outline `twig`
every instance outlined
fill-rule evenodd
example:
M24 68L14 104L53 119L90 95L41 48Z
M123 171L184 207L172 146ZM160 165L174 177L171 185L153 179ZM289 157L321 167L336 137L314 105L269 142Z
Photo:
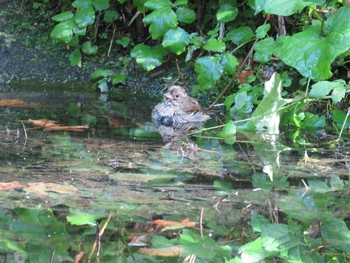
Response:
M203 210L204 212L203 206L200 211L200 217L199 224L200 236L203 237Z
M22 124L25 136L26 141L28 139L27 132L25 126L23 122L21 122Z

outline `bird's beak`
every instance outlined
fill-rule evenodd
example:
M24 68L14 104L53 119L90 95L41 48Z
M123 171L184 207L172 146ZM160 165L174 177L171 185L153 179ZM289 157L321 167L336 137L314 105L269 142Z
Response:
M169 93L165 93L164 96L167 100L173 100L174 99L172 95Z

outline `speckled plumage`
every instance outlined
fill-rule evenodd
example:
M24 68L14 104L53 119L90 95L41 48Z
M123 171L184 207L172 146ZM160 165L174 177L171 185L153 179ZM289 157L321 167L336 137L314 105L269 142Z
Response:
M200 122L205 122L210 118L207 114L203 113L199 104L194 98L190 97L187 93L182 87L178 86L173 86L168 89L168 92L164 94L164 98L163 101L156 105L152 112L152 119L156 124L167 125L167 126L174 125L181 123Z

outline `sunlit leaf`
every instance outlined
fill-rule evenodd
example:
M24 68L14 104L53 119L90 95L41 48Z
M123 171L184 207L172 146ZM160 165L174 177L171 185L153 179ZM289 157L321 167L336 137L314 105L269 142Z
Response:
M275 42L273 38L271 37L269 37L257 42L254 48L255 50L254 57L257 61L262 62L268 62L271 58L275 48Z
M150 8L148 9L154 10L164 8L171 8L172 6L172 2L168 0L147 0L145 3L145 7Z
M270 256L277 255L277 252L270 252L266 250L263 246L264 243L261 237L260 237L240 247L238 253L240 254L242 262L258 262Z
M227 33L227 39L231 41L237 45L240 45L244 43L248 42L254 38L254 33L252 29L248 27L240 27L238 28L233 30Z
M175 7L183 5L186 6L188 4L188 0L176 0L173 5Z
M67 221L72 224L75 225L92 225L92 226L96 225L96 220L102 217L99 215L86 213L79 211L72 211L70 215L67 216Z
M220 52L224 52L225 50L225 43L214 38L210 38L207 43L203 46L204 49L208 51Z
M191 9L184 7L179 7L176 11L177 18L179 22L184 22L182 23L190 24L195 21L196 17L196 13Z
M305 30L290 37L286 37L281 50L279 54L281 59L287 64L295 68L305 77L310 77L316 80L322 80L330 78L332 76L331 69L331 64L335 59L335 58L349 49L350 43L350 20L348 19L350 16L350 7L342 7L335 13L331 15L326 22L326 36L319 35L322 28L320 23L311 26ZM294 52L294 50L298 50L298 52Z
M71 41L73 37L73 33L74 21L71 19L63 22L61 22L55 26L51 32L50 37L54 39L57 39L66 43Z
M266 25L262 25L257 28L255 32L256 33L256 37L259 39L260 39L264 38L269 30L270 30L271 26L270 24L264 24Z
M137 63L141 65L142 67L148 71L149 71L162 64L163 55L166 54L165 49L164 51L163 47L158 47L152 48L146 45L142 44L138 44L133 48L131 52L131 56L136 59Z
M279 128L281 109L289 100L282 99L281 95L282 89L282 83L280 75L276 73L274 73L268 82L265 83L264 96L262 100L258 106L253 113L254 120L250 122L252 122L255 126L258 131L262 132L266 132L269 134L279 134Z
M318 5L322 5L325 1L326 0L309 1L299 0L280 0L276 2L277 1L271 0L255 0L256 9L256 13L263 11L264 11L269 14L274 14L284 16L289 16L295 13L296 13L300 12L303 8L310 5L314 5L316 1Z
M125 47L129 46L129 45L131 41L132 40L128 37L123 37L123 38L116 41L117 44L119 44L125 48Z
M59 14L52 17L52 20L59 22L65 21L70 19L74 17L74 14L70 11L66 11L64 12Z
M74 20L78 27L83 28L88 27L86 26L91 25L94 23L95 17L95 13L92 6L88 6L88 7L80 9L78 9L74 17Z
M150 24L149 30L152 36L152 39L157 39L161 37L170 29L176 28L178 23L177 22L177 17L173 10L169 7L165 7L163 8L157 9L152 12L146 16L143 20L144 23L149 24Z
M231 4L226 3L221 5L216 15L216 17L219 23L225 23L231 21L235 19L238 13L238 11L237 7L232 6Z
M185 51L187 45L189 44L190 40L190 36L186 31L179 27L175 28L177 29L170 29L164 36L162 44L164 48L169 48L174 54L179 55Z
M215 56L204 56L206 57L202 57L197 60L195 66L195 70L198 74L198 81L201 86L202 89L206 89L214 85L215 81L219 80L221 76L223 73L223 67L221 63L220 58Z
M230 53L229 52L225 52L222 58L221 63L223 66L224 71L227 73L234 74L237 66L238 66L239 63L236 57Z

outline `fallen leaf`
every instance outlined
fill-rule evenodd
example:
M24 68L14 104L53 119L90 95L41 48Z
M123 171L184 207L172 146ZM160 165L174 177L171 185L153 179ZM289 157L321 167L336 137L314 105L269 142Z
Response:
M186 227L193 227L195 226L195 222L191 222L188 218L180 222L163 220L154 220L152 223L159 226L164 226L165 228L161 231L164 231L178 229Z
M89 126L88 125L74 126L64 126L57 123L57 121L49 120L45 119L33 120L30 119L27 121L26 122L31 124L35 126L40 128L44 128L45 131L74 131L78 132L83 131L89 128Z
M19 107L32 108L37 107L40 105L38 104L29 104L22 100L12 99L14 100L0 100L0 107Z
M0 184L0 191L5 191L15 189L20 189L24 187L24 185L23 185L17 181L11 181L13 182L1 183Z
M249 76L252 75L253 75L254 71L252 70L243 70L241 73L237 74L237 78L240 84L246 83Z
M170 246L172 247L160 248L142 248L137 251L140 253L145 254L153 256L157 256L170 257L180 256L184 251L184 249L180 246Z
M62 194L74 194L77 192L77 188L75 186L62 184L48 183L40 182L38 183L29 183L22 189L26 192L29 193L34 193L40 195L44 195L44 196L48 195L48 192L54 192Z

